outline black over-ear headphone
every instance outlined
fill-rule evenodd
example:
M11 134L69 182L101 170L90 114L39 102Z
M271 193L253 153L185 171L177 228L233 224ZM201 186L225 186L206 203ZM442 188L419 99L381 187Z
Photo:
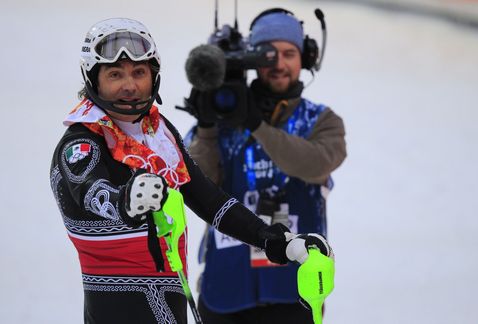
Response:
M316 17L320 20L322 27L323 36L322 43L322 50L319 54L319 47L315 39L311 38L306 34L303 41L303 50L301 56L302 64L302 68L310 70L314 70L318 71L320 67L325 51L326 39L326 29L325 25L324 16L321 10L317 8L315 12ZM283 13L295 17L295 16L291 11L281 8L272 8L262 12L252 20L249 30L251 31L255 23L261 18L267 15L274 13ZM299 21L302 27L303 29L303 21Z

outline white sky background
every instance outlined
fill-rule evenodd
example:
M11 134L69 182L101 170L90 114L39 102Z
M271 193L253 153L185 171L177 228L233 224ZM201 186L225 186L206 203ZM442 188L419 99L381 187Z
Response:
M478 173L478 110L478 31L431 19L327 1L320 5L326 16L329 40L322 70L304 93L309 99L330 105L345 120L349 157L334 174L336 186L329 199L329 237L336 254L336 288L327 301L326 323L342 324L395 323L475 323L478 262L476 250L478 243ZM0 135L4 142L1 162L0 297L0 323L82 323L82 286L77 254L67 236L49 186L49 168L52 152L64 129L60 121L76 102L76 94L82 84L78 62L81 43L89 27L100 19L124 15L144 22L153 34L162 56L162 111L184 135L194 121L188 114L173 109L190 90L183 67L190 48L205 42L213 27L213 1L177 0L173 2L155 1L7 1L0 3L2 39L0 84L2 124ZM239 27L245 34L251 20L263 9L280 6L290 9L305 22L306 32L320 42L320 28L312 13L317 1L273 1L241 0L239 6ZM193 290L199 270L196 260L197 245L205 223L189 213L190 279ZM232 23L233 1L221 0L219 24ZM303 81L310 81L310 75L303 71Z

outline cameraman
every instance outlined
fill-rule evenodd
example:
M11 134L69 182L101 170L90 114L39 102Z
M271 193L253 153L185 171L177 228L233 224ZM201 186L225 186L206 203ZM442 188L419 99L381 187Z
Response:
M275 66L257 69L258 78L252 82L249 88L247 117L240 127L233 128L220 122L214 124L198 119L198 126L191 130L192 141L189 150L191 155L205 173L226 191L257 213L267 222L284 224L294 232L316 232L326 236L326 196L332 186L330 175L346 158L345 132L342 119L326 106L315 104L301 97L303 85L299 78L303 64L301 56L304 50L304 34L301 22L289 11L277 8L264 12L256 18L251 26L250 45L269 43L277 49L278 60ZM199 310L205 323L313 323L311 313L298 302L297 281L297 265L277 266L268 262L266 257L258 251L208 227L201 251L206 263L200 282Z

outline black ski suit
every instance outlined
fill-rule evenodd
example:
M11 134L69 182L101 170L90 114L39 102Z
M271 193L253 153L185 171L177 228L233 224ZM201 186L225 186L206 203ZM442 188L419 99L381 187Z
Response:
M78 251L82 272L84 291L84 323L143 323L187 323L186 300L178 276L166 265L165 272L157 272L148 247L148 225L130 226L124 221L127 216L125 212L122 194L122 189L133 174L133 170L125 164L114 160L103 137L94 133L79 122L69 127L58 144L54 153L50 173L51 186L69 236ZM258 233L267 226L245 207L223 192L207 178L203 174L184 148L181 137L172 124L162 117L168 129L174 136L189 173L191 181L179 187L186 205L206 222L215 226L220 231L252 245L264 248L264 241ZM86 157L73 163L67 159L67 150L75 145L86 144L90 150ZM180 241L181 256L185 262L186 244L184 237ZM160 243L164 255L165 245L161 238Z

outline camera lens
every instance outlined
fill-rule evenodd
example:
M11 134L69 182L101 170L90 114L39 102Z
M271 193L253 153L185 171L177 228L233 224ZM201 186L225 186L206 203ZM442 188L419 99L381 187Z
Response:
M236 107L237 105L237 99L236 95L233 90L232 90L228 88L222 88L218 90L217 90L214 96L214 101L216 110L221 113L229 113L233 111Z

